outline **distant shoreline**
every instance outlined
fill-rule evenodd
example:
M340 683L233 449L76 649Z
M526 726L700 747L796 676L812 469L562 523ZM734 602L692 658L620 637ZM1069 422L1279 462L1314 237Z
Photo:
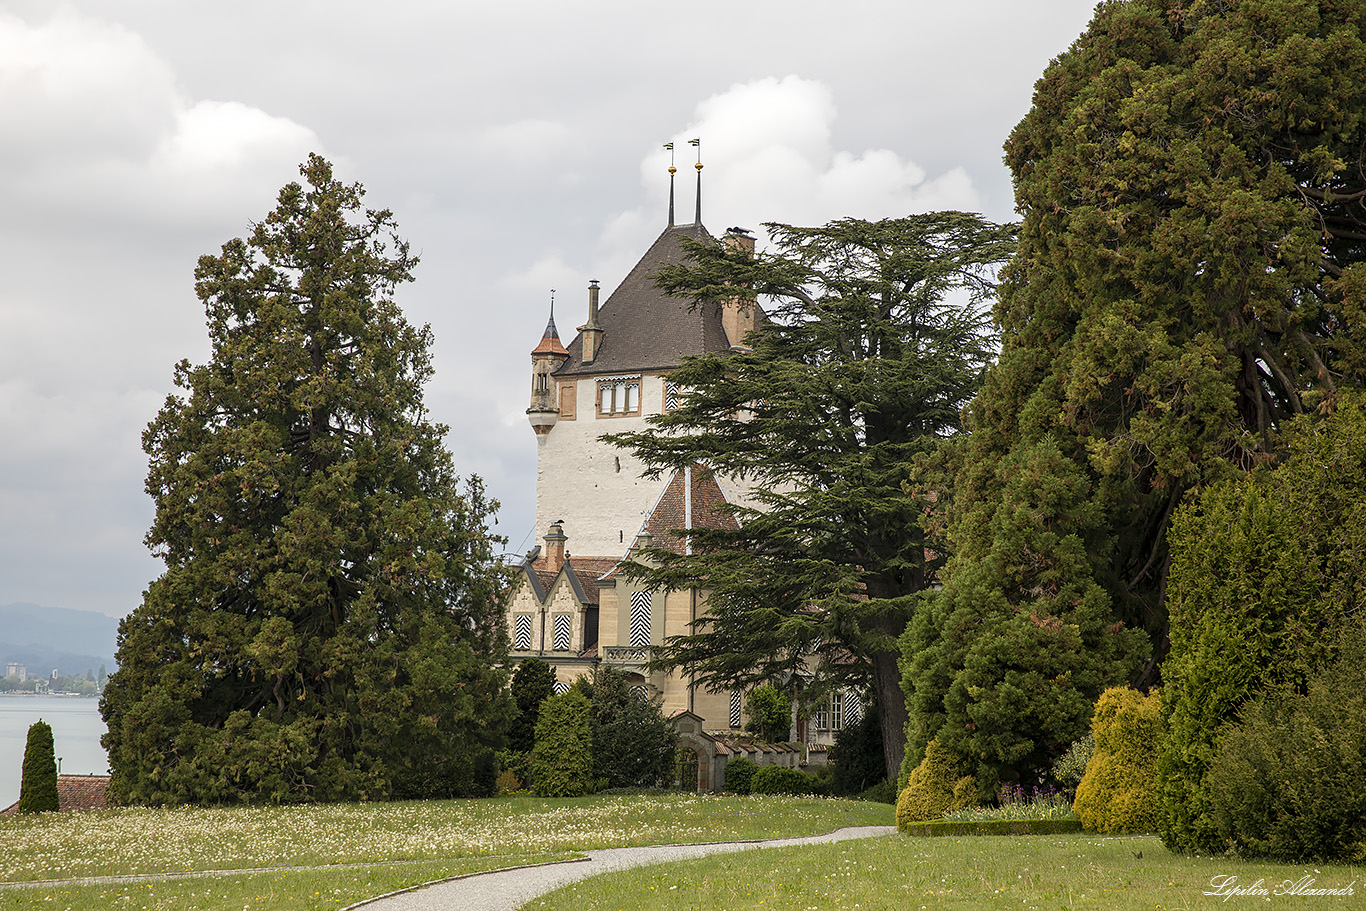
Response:
M97 695L84 695L76 693L26 693L4 692L0 694L0 698L26 698L49 697L81 699L98 699Z

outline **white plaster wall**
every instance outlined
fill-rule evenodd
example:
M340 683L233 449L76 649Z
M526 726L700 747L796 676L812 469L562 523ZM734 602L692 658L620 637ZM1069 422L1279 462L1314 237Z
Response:
M639 477L645 466L629 452L598 441L602 434L646 430L646 416L662 411L662 379L656 375L645 375L641 384L641 416L597 418L596 400L597 382L591 377L577 378L576 420L559 420L549 433L537 437L537 535L543 535L553 520L564 519L568 553L584 556L616 557L625 553L664 488L667 478L647 481Z

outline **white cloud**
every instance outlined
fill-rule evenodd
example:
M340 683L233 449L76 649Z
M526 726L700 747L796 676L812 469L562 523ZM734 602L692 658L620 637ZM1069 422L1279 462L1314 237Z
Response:
M965 169L955 168L931 178L921 166L887 149L870 149L859 152L836 148L834 126L838 112L834 95L823 83L791 75L782 78L768 77L736 85L697 104L693 123L673 137L679 170L677 192L679 222L692 220L695 181L690 138L701 138L703 219L715 232L734 223L757 230L762 222L820 224L843 216L876 219L947 208L977 210L981 199ZM640 225L658 220L642 209L617 216L603 235L603 247L613 250L633 240L639 246ZM663 176L669 164L669 152L661 148L646 155L640 165L643 185L662 208L668 188Z
M238 102L191 99L178 86L172 69L139 36L122 27L63 8L35 25L10 14L0 13L0 122L5 123L6 139L0 147L0 198L12 210L59 214L66 210L99 210L129 220L171 217L200 222L239 210L244 192L274 185L321 142L308 127ZM259 190L251 195L259 207Z

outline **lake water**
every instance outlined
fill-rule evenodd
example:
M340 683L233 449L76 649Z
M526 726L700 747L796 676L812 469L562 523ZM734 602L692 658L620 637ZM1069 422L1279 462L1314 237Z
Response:
M107 755L99 740L107 730L100 714L99 699L48 695L38 696L2 695L0 699L0 810L19 799L22 777L22 764L29 726L40 719L52 726L56 756L62 757L61 773L86 774L109 774Z

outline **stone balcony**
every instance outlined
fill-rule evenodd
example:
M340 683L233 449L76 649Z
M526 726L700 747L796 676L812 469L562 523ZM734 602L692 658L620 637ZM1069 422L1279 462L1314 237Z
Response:
M606 646L601 649L601 658L604 663L622 668L644 672L645 666L653 657L651 647L623 646Z

